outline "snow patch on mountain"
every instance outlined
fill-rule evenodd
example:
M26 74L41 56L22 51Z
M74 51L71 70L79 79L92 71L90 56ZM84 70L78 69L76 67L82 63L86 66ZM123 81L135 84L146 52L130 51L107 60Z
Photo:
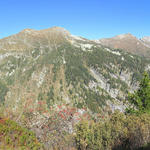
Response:
M80 44L82 50L85 51L88 49L91 49L93 45L91 44Z
M72 35L71 36L73 39L82 41L86 41L86 40L78 36Z
M121 55L120 52L116 51L113 51L108 48L105 48L105 50L116 55L120 56Z

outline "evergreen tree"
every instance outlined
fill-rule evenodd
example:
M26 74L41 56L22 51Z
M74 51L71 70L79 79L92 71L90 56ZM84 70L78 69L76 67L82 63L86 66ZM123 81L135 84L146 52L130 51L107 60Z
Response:
M141 81L139 85L139 89L132 94L129 94L128 99L130 103L131 103L133 107L128 109L129 112L149 112L150 110L150 78L148 74L148 73L145 72L143 75L143 79Z

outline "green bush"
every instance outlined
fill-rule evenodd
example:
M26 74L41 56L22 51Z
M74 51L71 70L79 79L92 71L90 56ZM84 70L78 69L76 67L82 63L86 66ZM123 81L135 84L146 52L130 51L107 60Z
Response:
M118 150L132 150L140 148L145 146L149 144L150 142L150 115L146 114L143 114L139 116L133 115L124 115L123 113L115 112L110 118L99 122L87 121L81 121L76 127L76 131L75 138L78 150L113 150L111 149Z
M33 149L38 150L42 149L42 145L40 144L36 138L36 136L32 132L27 129L22 127L15 122L6 118L2 119L1 117L0 120L0 140L1 144L0 145L0 149Z
M0 101L1 103L5 101L5 97L8 91L8 89L6 85L2 82L0 80Z
M140 82L139 89L132 94L129 94L128 99L131 104L132 105L128 108L130 109L127 109L127 112L131 113L135 112L137 113L150 112L150 79L148 73L145 72L143 76L143 78Z

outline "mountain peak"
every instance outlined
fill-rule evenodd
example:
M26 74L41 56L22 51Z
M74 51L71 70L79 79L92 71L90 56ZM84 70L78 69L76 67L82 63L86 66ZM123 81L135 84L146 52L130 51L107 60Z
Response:
M40 30L38 31L42 33L43 31L44 33L47 32L53 32L57 33L66 34L70 35L70 32L64 28L56 26L46 29Z
M44 30L54 30L63 31L67 31L65 28L57 26L53 26L55 27L52 27Z
M115 39L119 39L130 38L137 38L135 36L130 33L125 33L127 34L121 34L114 37Z
M100 43L105 46L107 46L111 48L120 49L122 49L128 52L142 56L146 56L146 58L149 54L150 50L149 47L150 49L150 44L147 42L146 41L150 40L150 38L145 38L145 40L139 39L130 33L126 33L126 34L117 35L117 36L111 38L101 39L100 38Z
M57 34L58 33L66 35L70 35L70 32L68 31L64 28L56 26L49 28L40 30L36 30L28 28L21 31L20 33L31 34L41 34L52 33L56 33Z
M24 29L19 33L30 33L35 31L35 30L28 28Z
M28 49L30 47L34 48L32 47L39 45L42 47L51 47L55 44L61 44L65 42L69 39L70 39L71 35L67 30L61 27L55 27L57 26L50 28L46 29L38 30L36 30L28 28L21 31L19 33L8 37L0 40L0 50L7 50L5 49L14 50L18 50L16 51L24 50ZM48 45L45 44L47 43Z

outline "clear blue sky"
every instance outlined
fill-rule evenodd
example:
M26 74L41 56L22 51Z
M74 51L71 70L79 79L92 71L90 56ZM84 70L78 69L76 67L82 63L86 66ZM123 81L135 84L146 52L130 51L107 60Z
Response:
M0 39L7 36L18 32L23 29L27 28L38 29L36 30L47 28L54 26L60 26L65 28L75 35L79 35L91 39L96 39L104 37L110 37L115 35L129 32L139 37L146 36L150 36L150 0L0 0Z

